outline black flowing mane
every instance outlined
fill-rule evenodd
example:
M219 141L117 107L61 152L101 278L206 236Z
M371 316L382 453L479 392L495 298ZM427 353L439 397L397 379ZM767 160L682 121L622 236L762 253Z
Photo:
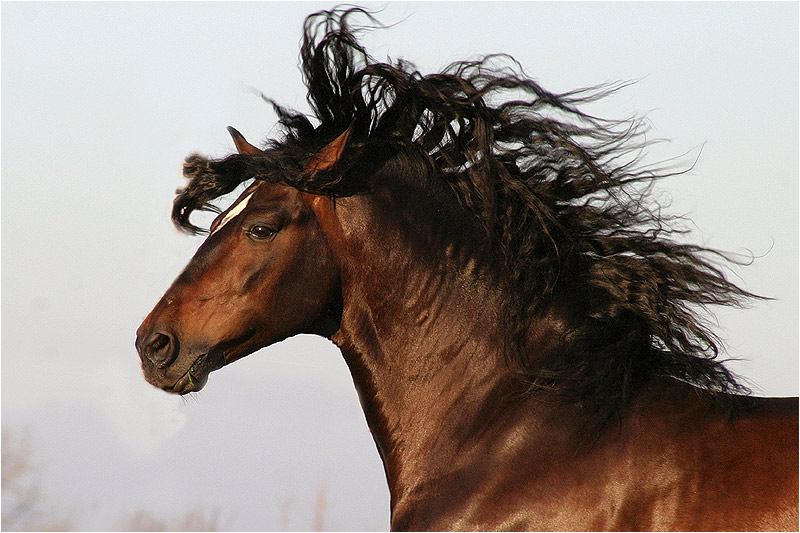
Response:
M730 261L723 253L678 241L677 217L665 216L651 194L652 183L675 172L639 165L645 143L640 120L610 121L586 114L578 108L607 95L623 85L588 88L561 94L550 93L526 75L512 57L500 55L452 64L439 74L423 75L405 60L392 64L374 61L356 39L360 32L378 25L369 12L356 8L319 12L306 19L301 50L302 68L313 116L306 116L272 103L283 127L283 138L269 142L263 156L233 155L217 161L193 155L186 159L184 174L190 180L174 201L173 220L180 227L193 232L201 231L188 220L195 209L214 209L209 203L251 178L283 182L302 190L338 197L370 191L371 183L354 169L384 165L410 170L396 178L408 186L434 191L469 217L482 240L480 257L496 258L491 266L505 295L502 326L508 335L508 364L533 390L584 403L603 417L619 409L653 376L670 376L713 392L747 392L718 359L721 344L697 312L709 305L739 305L754 296L728 281L716 261ZM532 327L555 312L566 324L542 355L526 349ZM309 170L314 154L349 128L348 146L335 166L325 171ZM364 17L366 24L358 28L349 23L353 17Z

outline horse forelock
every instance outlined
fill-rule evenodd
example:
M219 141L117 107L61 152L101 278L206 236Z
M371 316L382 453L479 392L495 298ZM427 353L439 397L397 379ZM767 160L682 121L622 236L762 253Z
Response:
M334 196L370 191L376 184L349 170L366 164L415 169L387 177L387 172L374 173L423 190L430 188L455 200L449 204L467 213L490 247L507 295L502 313L507 331L509 362L534 389L553 391L575 399L598 398L598 410L609 411L621 405L641 381L654 374L668 375L715 390L741 390L734 378L716 359L720 343L696 313L696 307L711 304L734 305L752 296L728 281L714 259L725 258L715 251L674 241L676 219L663 214L649 186L674 172L638 163L645 144L641 120L611 121L594 117L578 109L624 86L598 87L557 94L546 91L509 56L489 56L483 60L454 63L442 72L424 76L408 61L391 64L374 61L359 43L350 20L359 14L374 22L369 13L359 8L321 12L307 18L301 51L302 67L314 116L310 118L275 105L285 135L261 155L234 155L222 160L188 159L184 172L191 181L176 200L172 218L186 227L190 210L199 208L249 178L279 181L299 189ZM534 362L526 345L529 328L564 296L578 302L575 313L568 313L574 333L561 347ZM346 130L350 138L333 163L309 172L309 163Z

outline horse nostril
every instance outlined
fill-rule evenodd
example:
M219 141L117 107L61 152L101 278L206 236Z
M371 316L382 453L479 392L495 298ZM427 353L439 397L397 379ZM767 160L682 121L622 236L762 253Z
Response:
M166 366L173 361L177 353L177 341L173 338L165 334L156 332L150 335L147 339L140 354L148 359L159 368Z
M153 352L157 352L169 344L169 338L162 334L157 334L157 337L150 343L150 348Z

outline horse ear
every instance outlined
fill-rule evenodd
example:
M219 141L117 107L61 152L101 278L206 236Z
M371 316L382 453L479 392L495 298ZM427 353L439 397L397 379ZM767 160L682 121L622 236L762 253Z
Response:
M344 132L318 152L312 159L308 167L309 171L324 171L333 167L339 160L344 150L353 126L349 126Z
M227 129L231 135L237 149L240 154L253 156L257 155L261 155L263 151L248 143L242 134L234 128L227 125Z

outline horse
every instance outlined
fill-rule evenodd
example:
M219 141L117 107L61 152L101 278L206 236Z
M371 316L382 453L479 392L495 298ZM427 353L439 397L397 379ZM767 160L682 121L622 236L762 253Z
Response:
M392 530L798 530L798 398L755 398L719 360L720 342L697 311L710 305L738 305L757 297L727 280L723 266L733 256L679 240L681 217L668 217L657 203L651 184L673 172L640 164L641 124L600 119L582 111L583 105L618 89L600 86L556 95L526 76L510 55L455 63L437 74L422 75L410 62L385 63L374 60L359 42L356 16L377 27L373 14L356 7L315 13L306 19L300 55L312 116L291 110L265 97L278 114L282 135L258 148L229 126L237 152L219 160L192 154L183 163L187 185L176 194L171 218L179 228L195 233L204 231L189 220L195 210L213 210L217 215L203 244L138 329L136 343L145 379L154 386L179 395L201 390L211 372L296 333L323 335L338 346L351 374L390 485ZM223 211L213 203L243 186L243 192Z

